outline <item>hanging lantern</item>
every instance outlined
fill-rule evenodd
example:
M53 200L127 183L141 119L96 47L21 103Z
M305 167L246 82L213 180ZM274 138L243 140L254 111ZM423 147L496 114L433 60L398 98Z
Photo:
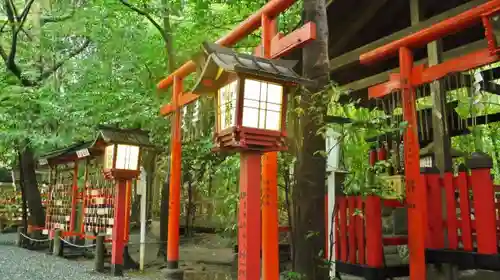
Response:
M289 88L298 84L306 84L312 82L301 77L292 70L295 62L260 58L250 55L236 53L230 49L213 44L204 43L204 54L195 58L199 71L199 79L191 92L199 94L215 94L216 121L215 134L215 140L217 148L227 150L245 150L274 151L286 149L285 141L286 135L286 94Z

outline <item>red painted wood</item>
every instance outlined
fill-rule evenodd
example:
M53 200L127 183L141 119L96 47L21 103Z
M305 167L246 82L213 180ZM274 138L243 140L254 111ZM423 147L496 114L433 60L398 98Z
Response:
M340 260L344 262L347 262L348 258L348 252L347 231L347 197L340 197L339 199L338 197L339 203L339 220L340 234L339 232L340 238Z
M436 249L444 249L444 234L443 227L442 204L442 192L440 176L439 174L425 174L424 176L426 180L427 188L428 203L427 205L428 209L428 213L433 213L427 218L428 224L426 246L427 248Z
M371 149L369 152L369 163L371 167L372 165L372 167L376 164L377 160L377 153L376 149Z
M378 148L377 155L378 160L382 161L383 160L387 160L387 151L384 145L382 144L381 144L382 146Z
M368 93L369 99L375 98L379 98L391 93L392 92L401 88L401 82L399 73L394 73L389 75L389 81L384 83L379 84L368 88Z
M458 176L455 179L455 184L457 187L459 192L460 206L460 215L461 219L459 223L461 231L461 238L464 251L472 251L473 249L472 237L471 218L469 192L469 188L467 182L467 176L466 172L459 172Z
M278 229L279 223L278 214L278 185L277 181L278 165L278 156L277 152L270 152L262 155L262 181L261 185L262 189L262 232L262 266L263 264L262 275L265 280L279 280L279 236ZM263 57L270 58L271 54L272 38L275 36L277 27L275 20L264 13L261 17L262 35L261 39L263 46Z
M328 194L326 194L324 199L325 207L325 247L324 258L327 259L328 259L330 254L329 250L330 250L329 242L330 236L330 230L329 230L331 222L329 219L328 202ZM331 229L332 231L334 230L332 229Z
M371 267L383 267L383 257L382 234L382 225L381 208L382 204L380 198L376 196L368 196L365 201L365 223L366 227L369 232L366 235L366 264Z
M349 254L349 263L355 264L356 262L356 256L357 252L356 243L356 217L354 213L356 212L356 197L354 196L349 196L348 199L348 212L349 216L348 219L349 223L348 228L348 242L349 246L348 250Z
M486 3L473 8L462 13L454 17L452 17L400 39L368 52L361 55L359 59L362 64L369 64L386 59L396 55L401 48L415 48L423 46L428 43L481 22L482 15L500 7L500 0L491 0Z
M411 79L414 87L430 83L433 81L440 79L451 73L461 72L472 69L498 61L498 55L492 55L488 49L484 49L478 51L445 61L445 62L427 68L425 65L418 65L413 67ZM368 88L369 98L379 98L389 94L395 90L401 88L401 84L399 78L398 73L395 73L390 76L389 81Z
M384 237L383 240L383 245L386 246L406 245L408 244L408 237L406 236L399 236L397 237Z
M123 265L124 236L125 219L124 221L125 214L126 190L127 180L117 179L115 194L114 215L114 221L112 235L113 238L112 245L111 264Z
M411 79L413 64L413 56L411 50L402 47L399 51L399 58L402 92L403 118L409 124L404 134L404 157L405 165L406 193L408 208L408 213L409 221L408 225L409 237L409 248L410 254L409 258L410 264L410 278L413 280L422 280L426 279L425 243L426 232L427 204L426 188L424 186L423 178L420 173L420 164L419 147L416 106L416 95L411 83Z
M356 208L360 210L362 214L356 216L356 233L357 247L358 255L357 255L359 264L364 264L366 263L365 258L365 238L364 209L364 205L363 200L361 196L357 196L356 199Z
M456 207L456 199L455 197L456 189L453 183L453 174L450 172L446 172L444 175L443 180L445 192L446 200L446 211L447 215L446 220L447 220L448 236L448 245L450 249L458 249L458 229Z
M494 55L491 55L488 49L484 49L478 51L445 61L445 62L427 68L423 67L415 67L415 68L412 74L412 83L416 86L426 84L444 77L449 74L468 70L472 69L498 61L498 56Z
M301 48L308 43L316 39L316 24L313 22L308 22L298 29L283 37L276 41L272 44L271 53L271 57L280 57L285 56L295 49Z
M240 195L239 202L238 225L238 280L256 280L260 279L261 269L260 271L261 225L261 192L260 188L261 184L261 157L260 153L245 152L240 154L240 182L239 191Z
M78 187L78 168L79 166L78 161L75 161L74 164L73 176L73 180L71 196L71 210L69 231L74 233L76 225L76 220L77 214L76 216L77 208Z
M272 0L255 13L239 24L235 29L231 30L228 34L216 41L217 44L224 46L229 46L233 45L247 36L256 30L261 26L261 18L264 14L272 18L277 16L282 12L289 8L296 0ZM188 61L183 65L172 73L166 78L159 82L157 86L158 89L165 89L172 84L175 76L183 78L195 71L196 67L193 61Z
M339 204L339 200L336 200L335 213L335 220L334 229L333 229L335 233L335 246L334 244L335 252L335 260L341 260L340 253L340 249L338 248L342 247L336 244L340 244L340 236L339 231L340 233L339 220L340 213L339 208L340 210Z
M401 202L400 200L394 199L383 199L383 201L382 202L384 207L395 208L402 208L406 207L406 206L405 202Z
M475 219L477 230L477 243L478 253L483 254L497 254L497 234L496 219L493 184L489 169L473 169L470 176L473 195L473 200Z
M180 127L181 123L181 113L179 108L178 108L172 118L172 126L174 129L172 130L171 149L170 181L169 194L169 218L168 229L167 252L167 260L174 269L178 265L179 257L179 237L180 215L181 183L181 163L182 165L181 139L182 135ZM183 91L183 82L181 78L177 77L174 80L174 84L173 93L174 103L177 103L177 101Z

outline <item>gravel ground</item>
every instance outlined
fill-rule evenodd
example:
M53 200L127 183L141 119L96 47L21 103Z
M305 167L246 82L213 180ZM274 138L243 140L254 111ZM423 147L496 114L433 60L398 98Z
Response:
M0 248L0 280L57 280L61 279L84 280L94 280L117 279L113 277L93 273L90 268L78 263L61 258L51 256L40 252L36 252L12 246L1 245Z

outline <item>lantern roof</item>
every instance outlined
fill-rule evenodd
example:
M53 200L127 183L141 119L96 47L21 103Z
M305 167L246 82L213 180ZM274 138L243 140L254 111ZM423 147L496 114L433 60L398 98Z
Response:
M99 133L96 141L102 139L104 142L109 143L125 144L134 145L145 147L155 148L155 145L152 144L149 138L149 133L146 131L138 129L121 129L113 127L100 125L99 128Z
M435 147L434 142L432 142L420 150L420 157L433 156L435 153ZM450 148L450 154L452 158L456 158L465 156L465 153L456 149L452 148Z
M192 92L201 94L204 93L212 93L229 81L231 73L250 75L254 77L273 80L279 82L306 85L311 85L315 82L302 77L295 72L293 68L297 63L297 61L268 59L242 53L238 53L229 48L223 47L213 43L203 42L203 52L194 57L193 59L197 65L197 71L199 75L198 80L193 88Z

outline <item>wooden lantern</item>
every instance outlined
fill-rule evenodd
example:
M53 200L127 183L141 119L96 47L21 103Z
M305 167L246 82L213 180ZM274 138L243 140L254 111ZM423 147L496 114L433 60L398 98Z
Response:
M120 129L102 126L99 129L100 135L98 139L99 142L103 143L104 148L103 167L106 178L111 179L134 179L140 174L140 161L143 148L150 148L154 146L149 142L149 138L148 134L140 130L124 129Z
M292 70L295 62L260 58L250 55L236 53L230 49L213 44L204 43L204 54L195 58L198 68L199 78L192 91L198 94L215 94L216 121L215 134L216 149L231 150L277 151L286 149L285 141L286 135L286 116L287 90L293 85L311 83L309 80L302 78Z

